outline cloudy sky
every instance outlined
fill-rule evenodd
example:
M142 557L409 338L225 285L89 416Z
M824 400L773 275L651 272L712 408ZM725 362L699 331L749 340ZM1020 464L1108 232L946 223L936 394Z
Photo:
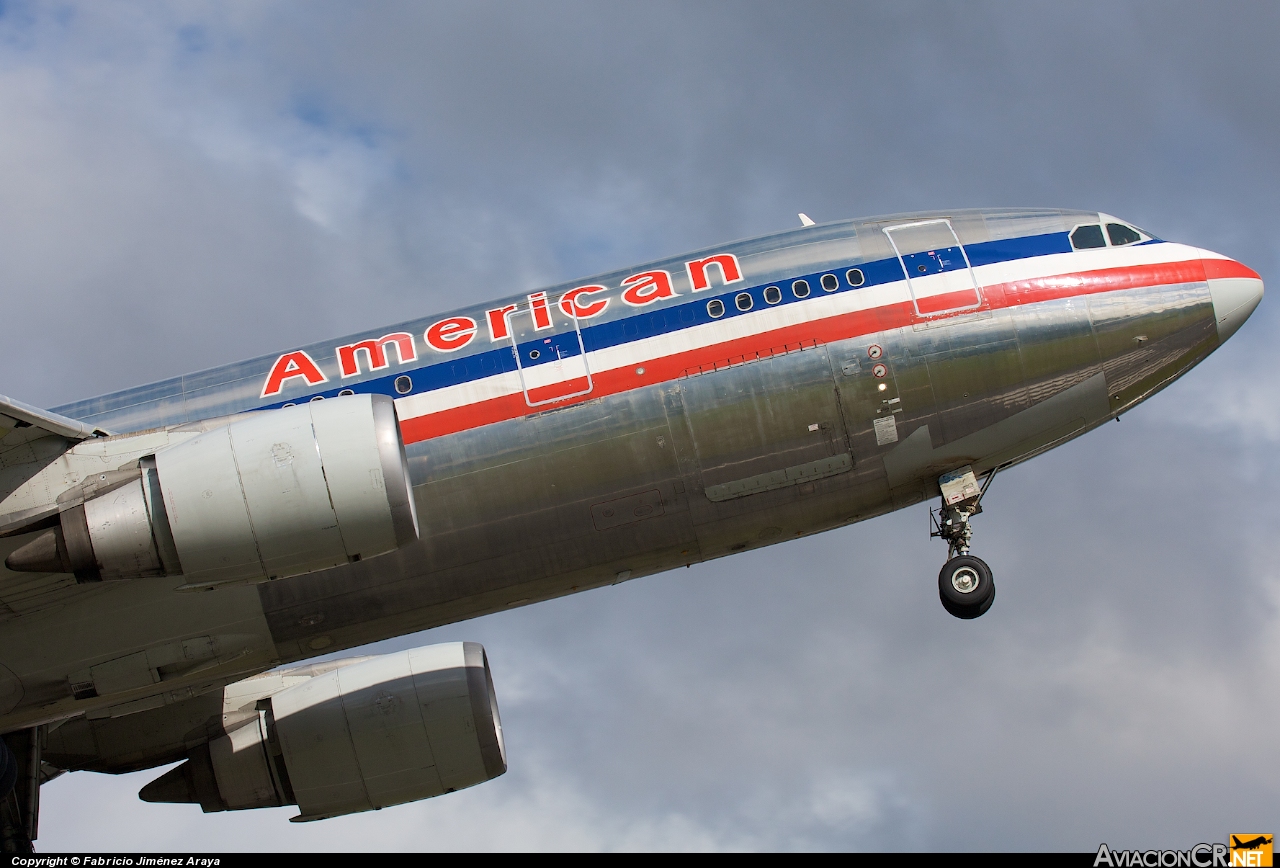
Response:
M822 220L928 208L1041 205L1109 211L1167 238L1212 248L1250 264L1273 285L1280 274L1280 51L1280 6L1256 3L620 3L28 2L0 0L0 279L5 307L2 393L47 406L794 224L798 210ZM1000 599L982 620L959 623L939 607L935 582L944 546L927 538L924 506L814 538L385 643L384 650L465 637L489 649L512 767L504 778L432 801L299 827L286 809L203 816L196 807L143 805L134 793L152 776L68 775L45 787L40 849L1075 849L1183 846L1280 826L1280 630L1274 482L1280 459L1280 307L1270 298L1231 343L1170 389L1115 423L1000 477L976 523L976 551L994 566Z

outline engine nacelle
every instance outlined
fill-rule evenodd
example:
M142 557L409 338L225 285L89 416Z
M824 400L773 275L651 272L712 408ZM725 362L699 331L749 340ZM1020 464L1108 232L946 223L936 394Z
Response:
M419 538L405 451L390 398L359 394L255 413L160 450L140 462L136 471L108 484L105 492L61 513L60 526L14 552L5 562L12 570L74 573L81 582L182 574L193 587L259 581L320 570L390 552Z
M483 647L475 643L448 643L366 659L306 679L257 702L257 714L191 754L189 760L142 788L139 798L153 802L198 802L206 812L297 804L301 812L293 821L316 820L421 800L487 781L506 772L505 749L491 675Z

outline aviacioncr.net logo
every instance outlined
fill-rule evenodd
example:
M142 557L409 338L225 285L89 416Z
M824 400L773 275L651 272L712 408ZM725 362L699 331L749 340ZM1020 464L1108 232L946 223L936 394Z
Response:
M1094 868L1104 865L1114 868L1214 868L1273 868L1273 836L1264 834L1235 834L1230 836L1230 845L1201 843L1187 850L1112 851L1105 843L1100 845L1094 861Z
M1093 864L1095 868L1105 865L1114 868L1229 868L1227 845L1219 843L1200 843L1187 850L1138 850L1113 851L1105 843L1100 845Z

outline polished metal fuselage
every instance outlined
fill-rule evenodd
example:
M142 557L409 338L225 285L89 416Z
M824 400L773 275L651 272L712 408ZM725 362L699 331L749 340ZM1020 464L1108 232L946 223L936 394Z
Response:
M1220 345L1209 285L1182 271L1175 281L1074 290L1069 276L1050 288L1019 278L978 284L976 301L931 314L904 302L808 321L797 315L758 338L735 336L725 357L634 364L634 387L606 387L602 376L586 394L435 434L408 444L421 541L398 552L325 572L200 594L174 593L180 579L150 579L85 586L28 585L23 600L0 597L12 612L0 638L0 658L13 682L4 729L85 713L125 729L129 714L200 701L219 685L275 665L691 564L849 524L936 497L939 474L970 464L978 475L1015 463L1115 418L1189 369ZM757 313L770 305L762 286L790 293L793 279L809 276L812 297L787 303L825 304L820 274L841 275L841 293L857 293L844 274L868 263L898 262L888 227L947 218L966 251L1012 239L1061 235L1098 214L1056 211L988 211L906 216L826 225L714 249L736 254L745 275L740 284L680 293L652 309L751 290ZM387 382L413 363L263 399L262 381L274 357L59 408L62 413L118 432L179 424ZM240 636L237 653L196 674L89 700L73 700L66 687L71 674L193 636ZM126 749L84 757L82 768L141 768L177 755L171 747ZM1087 271L1122 270L1162 244L1091 251ZM619 303L600 321L622 323L640 313ZM331 344L308 348L321 367L332 364ZM867 291L907 292L903 278ZM612 288L626 272L584 282ZM431 319L397 328L420 335ZM1059 251L1064 275L1074 253ZM682 260L656 266L678 273Z

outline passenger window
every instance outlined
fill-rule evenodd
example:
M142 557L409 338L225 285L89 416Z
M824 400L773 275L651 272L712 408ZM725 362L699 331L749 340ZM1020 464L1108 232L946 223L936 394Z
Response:
M1141 240L1141 236L1131 228L1122 224L1114 223L1109 223L1107 226L1107 233L1113 246L1120 246L1134 243Z
M797 298L806 298L810 293L810 287L806 280L801 279L793 282L792 287L793 295Z
M825 274L821 279L822 288L827 292L833 292L837 290L839 286L838 278L833 274Z
M725 309L723 302L717 299L713 299L707 303L707 314L713 318L719 318L724 315Z
M855 268L848 271L847 270L846 277L851 287L860 287L865 281L865 277L861 269Z
M770 286L765 289L764 294L765 301L771 305L775 305L779 303L782 297L780 289L776 286Z
M400 394L408 394L412 389L412 381L410 377L406 376L399 376L394 382L395 391Z
M1106 247L1101 225L1083 225L1078 227L1072 232L1070 237L1073 248L1079 250Z
M355 394L353 389L343 389L337 394L340 396L352 396Z
M750 311L754 303L752 297L749 293L744 292L738 294L735 298L735 306L741 311Z

